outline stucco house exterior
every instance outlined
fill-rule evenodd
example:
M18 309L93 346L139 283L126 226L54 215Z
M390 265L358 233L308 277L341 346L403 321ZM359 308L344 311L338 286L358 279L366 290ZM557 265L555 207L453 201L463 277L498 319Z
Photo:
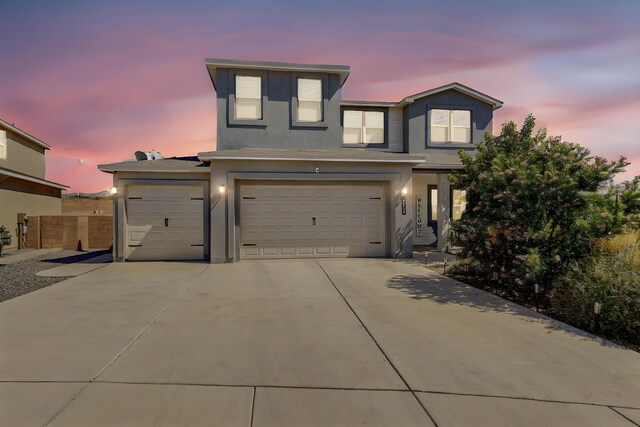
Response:
M52 149L48 144L5 121L0 118L0 225L4 225L12 236L12 244L7 248L18 247L17 233L17 213L25 213L29 216L50 215L61 215L61 193L67 186L46 180L45 175L46 168L45 159L46 151Z
M503 106L501 101L456 82L403 98L399 102L344 101L340 93L351 71L348 66L210 59L204 61L217 96L217 150L186 157L99 165L100 170L112 174L117 194L114 215L114 260L209 260L216 264L246 259L328 257L411 257L413 246L437 243L438 250L446 247L450 218L459 216L464 206L464 193L451 188L446 176L453 170L461 168L458 149L472 151L492 128L493 111Z

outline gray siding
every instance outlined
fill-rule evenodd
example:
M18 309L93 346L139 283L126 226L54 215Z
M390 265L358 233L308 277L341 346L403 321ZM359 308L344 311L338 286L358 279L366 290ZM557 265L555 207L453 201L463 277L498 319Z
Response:
M327 85L324 117L326 126L307 127L294 124L291 115L294 78L305 74L279 71L265 71L267 92L263 97L263 113L264 125L243 125L230 123L228 103L231 81L234 71L229 69L219 69L216 89L217 95L217 150L244 148L331 150L338 149L342 144L342 132L340 122L340 107L341 97L339 76L335 74L326 74ZM318 73L309 76L314 78Z
M397 152L403 152L403 112L402 108L397 107L389 108L388 131L389 144L388 145L388 151Z
M492 131L493 106L489 104L454 90L450 90L420 99L404 108L404 151L408 153L446 153L457 152L460 148L472 150L474 146L484 140L484 133ZM472 144L428 144L427 112L429 108L448 108L456 108L462 107L471 109L472 131Z

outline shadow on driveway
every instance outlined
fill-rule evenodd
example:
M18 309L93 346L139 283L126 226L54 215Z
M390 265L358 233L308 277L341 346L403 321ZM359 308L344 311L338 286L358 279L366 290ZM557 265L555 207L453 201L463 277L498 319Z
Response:
M112 252L110 248L105 250L101 250L82 253L65 257L57 258L45 259L41 261L52 263L70 264L87 260L96 257L109 254Z
M591 340L596 340L605 346L621 348L621 346L601 338L562 322L482 290L438 275L428 276L403 274L391 277L386 283L389 288L401 291L413 299L420 300L426 299L441 304L456 304L475 308L483 312L500 312L525 317L531 320L544 322L546 328L551 331L564 331Z

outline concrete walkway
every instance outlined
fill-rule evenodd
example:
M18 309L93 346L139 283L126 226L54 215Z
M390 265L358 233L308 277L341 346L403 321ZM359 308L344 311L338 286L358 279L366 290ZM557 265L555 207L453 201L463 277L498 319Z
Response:
M436 275L413 262L344 259L256 261L222 265L167 263L116 263L0 304L0 425L123 425L328 426L540 426L631 426L640 424L640 354L612 347L496 297Z

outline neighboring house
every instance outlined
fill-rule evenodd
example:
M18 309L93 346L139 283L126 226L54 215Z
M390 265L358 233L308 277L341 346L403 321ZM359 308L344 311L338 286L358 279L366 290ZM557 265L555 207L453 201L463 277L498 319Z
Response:
M17 213L25 213L29 216L50 215L61 215L61 192L69 187L45 180L45 151L51 149L49 145L9 123L0 119L0 225L4 225L12 236L12 247L17 247Z
M413 245L435 243L431 222L438 221L438 249L446 247L450 218L459 216L464 206L464 194L451 188L446 175L461 166L457 150L473 151L491 129L493 113L503 102L456 82L407 97L398 102L344 101L340 92L351 70L345 66L206 59L206 66L217 94L217 151L198 153L197 157L116 163L98 166L101 171L112 173L118 196L114 220L115 239L114 258L132 260L209 259L214 263L261 258L354 257L411 257Z

